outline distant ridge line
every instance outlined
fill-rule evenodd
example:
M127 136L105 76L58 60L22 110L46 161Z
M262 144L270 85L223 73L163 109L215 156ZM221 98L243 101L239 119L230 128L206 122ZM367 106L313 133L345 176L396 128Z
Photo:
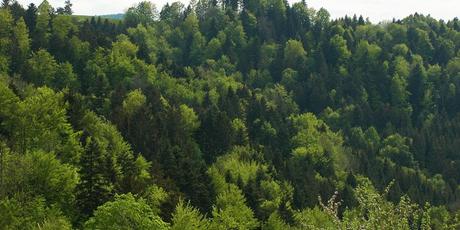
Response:
M104 19L119 20L123 20L125 15L124 13L118 13L120 14L115 14L99 15L72 15L79 18L83 18L99 17Z
M124 18L125 14L121 13L117 14L113 14L103 15L96 15L96 17L98 17L110 19L118 19L120 20Z

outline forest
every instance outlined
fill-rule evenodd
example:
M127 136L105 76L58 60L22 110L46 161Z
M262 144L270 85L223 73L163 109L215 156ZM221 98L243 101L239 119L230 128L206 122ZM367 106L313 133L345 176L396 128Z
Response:
M286 0L193 0L187 6L180 2L168 3L160 9L153 2L143 1L126 10L122 18L88 17L73 15L71 0L66 0L64 7L55 8L46 0L40 4L24 6L13 0L3 0L0 10L0 229L66 230L71 229L247 230L348 229L460 229L460 21L456 18L446 21L415 13L403 19L373 23L364 17L354 15L333 19L326 9L312 9L305 0L291 4Z

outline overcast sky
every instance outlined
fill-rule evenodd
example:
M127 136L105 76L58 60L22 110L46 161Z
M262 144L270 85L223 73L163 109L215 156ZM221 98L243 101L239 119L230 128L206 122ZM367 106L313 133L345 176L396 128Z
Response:
M460 0L307 0L307 4L311 7L318 9L322 7L326 8L331 14L333 18L356 14L369 17L371 21L376 22L384 20L390 20L394 18L402 18L416 12L427 14L439 19L444 19L448 20L460 16ZM97 15L118 13L122 13L129 7L141 0L73 0L75 14L84 15ZM62 6L65 0L47 0L55 7ZM19 0L20 4L27 5L32 2L38 4L43 0ZM152 0L159 8L167 2L174 2L171 0ZM301 0L288 0L292 3ZM187 4L188 0L179 0Z

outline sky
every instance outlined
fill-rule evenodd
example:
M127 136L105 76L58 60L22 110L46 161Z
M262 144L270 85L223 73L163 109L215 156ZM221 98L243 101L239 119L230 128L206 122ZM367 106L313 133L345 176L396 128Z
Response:
M333 18L341 17L347 15L362 15L375 23L386 20L390 20L394 18L399 19L416 12L430 15L435 18L448 20L460 16L460 0L307 0L307 4L311 7L318 9L322 7L328 10ZM72 0L74 10L75 14L82 15L99 15L119 13L123 13L127 9L141 0ZM150 0L159 8L168 2L173 2L173 0ZM34 3L38 5L42 0L18 0L21 4L26 5L30 3ZM48 0L55 8L63 5L64 0ZM292 3L301 0L288 0ZM189 0L178 0L185 3Z

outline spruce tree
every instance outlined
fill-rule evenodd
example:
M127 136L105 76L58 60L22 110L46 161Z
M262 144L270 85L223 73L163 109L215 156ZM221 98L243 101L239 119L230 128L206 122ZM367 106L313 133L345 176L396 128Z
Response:
M77 187L78 194L77 195L77 204L82 216L80 217L84 218L92 214L93 211L99 206L105 203L112 196L113 186L110 182L107 174L105 170L107 163L107 153L100 142L96 138L86 137L86 146L85 151L82 155L80 161L80 182Z

